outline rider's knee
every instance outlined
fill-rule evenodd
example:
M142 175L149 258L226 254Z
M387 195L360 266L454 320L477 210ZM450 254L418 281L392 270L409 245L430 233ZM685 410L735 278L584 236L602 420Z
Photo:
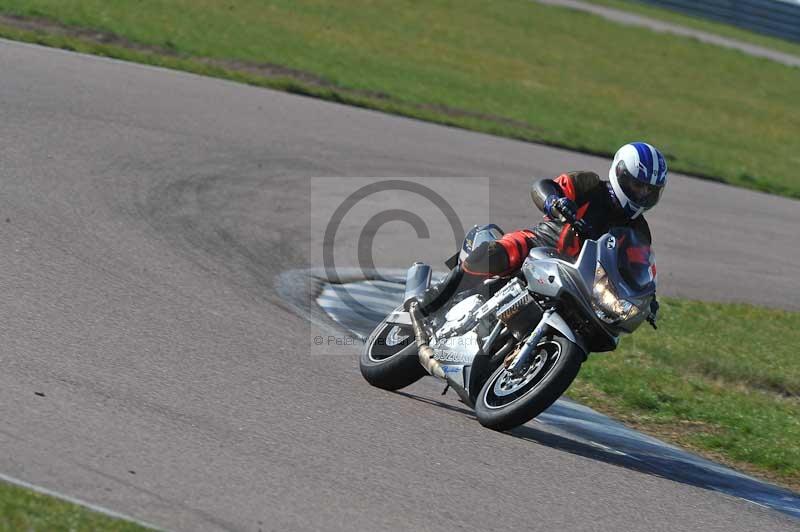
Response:
M490 241L482 243L471 252L464 261L463 266L464 271L471 274L484 276L499 275L506 273L509 268L509 258L506 249L498 241Z

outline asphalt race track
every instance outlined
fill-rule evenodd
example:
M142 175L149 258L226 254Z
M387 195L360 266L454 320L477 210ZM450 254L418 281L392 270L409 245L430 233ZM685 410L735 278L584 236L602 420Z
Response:
M526 224L532 219L527 192L528 177L578 168L605 170L603 159L471 133L211 79L20 44L0 41L0 212L2 305L0 323L0 472L169 528L184 530L702 530L735 531L800 529L797 519L708 489L671 480L563 445L538 425L510 435L483 430L451 395L440 397L438 388L422 382L397 395L370 388L358 374L356 356L309 356L309 324L276 291L279 274L311 265L314 213L310 214L309 176L489 176L492 220L507 228ZM800 253L794 231L800 224L798 202L676 176L652 222L664 294L800 308ZM400 268L412 260L416 236L396 223L386 230L394 245L382 248L381 262Z
M536 432L539 437L549 438L551 444L601 460L653 474L679 482L718 491L778 510L800 518L800 496L787 490L750 477L629 428L614 420L563 397L527 426L511 432L517 435L528 434L530 427L545 428ZM405 288L405 274L400 270L393 278L385 275L383 280L363 280L335 285L326 282L325 270L309 270L282 274L279 288L291 302L297 297L297 307L303 307L305 294L295 290L297 275L304 275L321 284L317 301L318 307L338 324L337 330L343 329L364 342L386 316L402 304ZM442 387L441 382L428 378L428 385ZM358 301L359 307L349 303L349 296ZM317 317L311 312L311 319Z

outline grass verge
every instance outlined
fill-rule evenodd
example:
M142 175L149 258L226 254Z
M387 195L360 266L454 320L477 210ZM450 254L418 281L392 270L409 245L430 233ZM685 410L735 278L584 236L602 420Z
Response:
M609 414L637 428L743 470L800 491L800 368L795 354L800 341L800 313L759 308L745 305L716 304L667 299L662 302L662 317L658 331L643 326L634 336L624 338L617 352L590 356L568 394L582 403Z
M0 532L32 531L75 532L82 531L141 532L152 530L130 522L115 519L93 512L82 507L31 491L26 489L0 482Z
M345 0L334 3L318 0L233 0L223 3L207 0L68 0L0 0L0 13L21 17L0 19L0 35L233 79L495 134L606 155L628 140L647 139L663 148L673 169L764 191L800 198L800 180L793 174L800 163L798 139L800 70L685 38L654 33L642 28L624 27L589 14L523 0L501 2L438 0L422 3L411 0Z
M790 54L800 56L800 43L795 42L750 31L739 27L681 13L657 6L640 2L636 0L585 0L592 3L620 9L652 18L699 30Z

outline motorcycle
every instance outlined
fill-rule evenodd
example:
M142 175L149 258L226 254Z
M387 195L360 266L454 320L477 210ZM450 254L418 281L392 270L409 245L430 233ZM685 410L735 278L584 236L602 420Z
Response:
M431 267L417 262L408 271L403 305L399 306L378 325L366 341L359 364L362 375L371 385L388 390L398 390L430 374L446 382L445 392L452 387L464 403L473 408L481 425L496 430L507 430L530 421L554 403L569 387L589 354L615 350L622 335L632 333L647 319L655 329L655 313L651 309L656 287L654 255L649 246L631 228L616 227L597 240L586 240L575 262L564 259L554 248L532 248L518 273L509 278L493 277L456 293L442 308L424 317L416 304L416 298L430 286ZM498 240L504 232L492 224L474 227L466 236L461 250L446 263L451 268L464 260L471 250L487 240Z

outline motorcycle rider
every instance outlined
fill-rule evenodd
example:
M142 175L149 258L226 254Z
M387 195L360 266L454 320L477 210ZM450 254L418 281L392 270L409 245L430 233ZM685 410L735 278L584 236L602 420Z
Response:
M428 289L417 301L419 310L428 314L440 308L456 291L462 281L474 283L482 278L511 275L519 269L533 247L554 247L561 256L574 259L579 252L585 239L597 239L612 227L627 226L633 228L647 245L652 241L648 225L642 214L658 203L667 182L667 166L662 154L652 145L642 142L634 142L622 146L616 153L609 171L609 181L602 180L596 173L585 171L565 173L554 179L538 179L532 184L531 194L533 202L545 214L544 220L534 227L507 233L498 241L484 242L474 249L461 264L455 267L442 282ZM650 320L654 327L658 303L653 299Z

